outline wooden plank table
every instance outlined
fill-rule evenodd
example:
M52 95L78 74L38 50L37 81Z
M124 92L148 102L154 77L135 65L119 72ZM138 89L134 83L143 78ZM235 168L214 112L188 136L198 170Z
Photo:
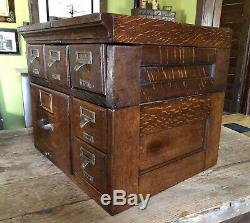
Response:
M213 168L179 184L151 198L147 210L141 211L136 206L114 217L112 217L108 214L83 192L76 187L66 176L49 161L45 158L34 148L32 139L31 130L3 131L0 132L0 223L7 223L19 222L42 223L49 222L58 223L100 222L109 223L116 222L123 223L134 222L138 223L167 222L177 222L181 223L200 222L219 222L245 213L250 212L250 138L223 127L220 147L221 145L218 165Z

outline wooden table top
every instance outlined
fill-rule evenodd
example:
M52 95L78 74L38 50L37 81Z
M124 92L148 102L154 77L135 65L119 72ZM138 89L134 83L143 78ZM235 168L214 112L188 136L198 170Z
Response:
M217 222L218 219L223 220L250 211L250 138L223 127L220 147L219 163L213 168L181 183L151 198L148 206L146 210L142 211L135 207L128 210L114 217L109 216L106 212L84 193L77 188L66 176L49 161L45 158L34 148L32 139L31 130L4 131L0 131L0 219L1 223L25 222L40 223L51 222L56 223L69 222L73 223L104 222L108 223L117 222L122 223L133 222L137 223L141 222L145 223L158 222L172 222L178 219L178 222L199 222L203 219L207 222Z

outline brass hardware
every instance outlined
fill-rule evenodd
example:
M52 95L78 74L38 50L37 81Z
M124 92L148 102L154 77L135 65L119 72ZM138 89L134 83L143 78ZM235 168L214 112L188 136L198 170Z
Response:
M94 143L94 137L91 135L87 133L83 133L83 138L88 141L92 143Z
M31 53L30 62L32 65L34 61L38 58L39 58L39 50L37 49L31 49L30 51Z
M85 171L83 169L82 173L83 172L84 179L85 178L92 183L94 183L94 177L89 174Z
M55 63L60 61L61 59L60 51L54 51L50 50L49 53L49 58L48 67L51 68Z
M52 94L46 92L42 90L39 90L40 106L45 110L51 113L53 113L53 105L52 107L53 103L53 99ZM43 94L48 96L50 99L50 103L49 108L43 104L42 96Z
M90 164L90 160L89 159L85 159L82 163L81 165L82 169L84 169Z
M90 164L94 166L96 161L95 156L95 155L84 148L82 147L80 147L80 157L84 158L84 160L81 166L84 169Z
M46 119L42 118L43 119L39 120L38 125L41 129L48 131L54 131L54 125L48 122Z
M95 112L89 111L91 110L86 109L81 106L80 107L80 117L81 119L80 128L84 128L87 124L91 122L94 123L95 123L96 117Z
M52 74L52 79L57 80L61 81L59 80L61 80L61 75L59 74Z
M52 153L47 151L48 152L44 152L44 156L51 160L53 159L53 154Z
M91 84L90 81L85 80L81 79L80 79L79 84L80 82L80 86L90 88L91 90L92 86Z
M92 54L92 52L88 51L78 52L77 50L76 55L76 64L74 68L74 69L76 72L80 70L83 66L90 65L93 63Z
M38 76L39 76L40 73L38 69L33 69L33 73L32 71L33 75Z

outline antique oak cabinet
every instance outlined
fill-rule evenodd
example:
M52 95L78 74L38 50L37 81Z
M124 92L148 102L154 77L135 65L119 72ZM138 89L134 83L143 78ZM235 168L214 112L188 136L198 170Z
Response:
M29 73L32 81L31 85L34 135L35 146L47 157L61 169L85 191L99 203L101 195L105 193L112 195L113 189L125 190L127 194L156 194L216 164L217 160L224 95L229 57L229 48L231 36L230 30L214 28L200 27L137 17L108 14L94 14L86 16L20 27L19 31L27 42L27 53ZM102 207L112 214L116 214L130 207L127 206L110 206Z

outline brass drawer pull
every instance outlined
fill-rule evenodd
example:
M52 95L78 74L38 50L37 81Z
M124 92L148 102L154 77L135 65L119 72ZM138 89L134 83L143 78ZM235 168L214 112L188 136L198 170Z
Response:
M47 111L51 113L53 113L53 98L52 94L46 92L42 90L39 90L39 94L40 106ZM43 97L45 97L49 98L49 105L46 105L43 101Z
M85 80L81 79L80 79L79 83L81 85L79 86L90 88L91 90L92 86L91 84L90 81Z
M94 137L93 136L89 134L84 132L83 134L83 138L88 141L92 143L94 143Z
M52 74L51 77L52 75L52 79L57 80L59 80L60 82L61 78L61 75L59 74Z
M80 116L81 120L80 127L83 128L89 123L91 123L89 122L95 123L95 118L96 120L95 114L96 113L91 111L87 109L86 109L81 106L80 107Z
M42 118L38 123L38 126L42 129L48 131L54 131L54 125L48 122L46 119Z
M33 75L35 76L39 76L40 73L38 69L33 69Z
M49 53L49 58L48 67L51 68L55 63L60 61L61 59L60 51L54 51L50 50Z
M84 169L90 164L94 166L96 161L95 155L82 147L80 147L80 157L84 158L84 159L81 165L81 168Z
M39 58L39 50L37 49L31 49L30 52L31 52L30 63L31 64L33 64L36 59Z
M53 154L52 153L47 151L48 152L44 152L44 156L51 160L53 159Z
M89 174L85 171L83 169L83 174L84 178L86 178L89 182L94 183L94 177Z
M81 165L82 169L84 169L90 164L90 160L89 159L85 159L82 163Z
M76 72L80 70L83 66L90 65L93 63L92 54L92 52L88 51L84 51L82 52L76 52L76 64L74 68L74 69Z

